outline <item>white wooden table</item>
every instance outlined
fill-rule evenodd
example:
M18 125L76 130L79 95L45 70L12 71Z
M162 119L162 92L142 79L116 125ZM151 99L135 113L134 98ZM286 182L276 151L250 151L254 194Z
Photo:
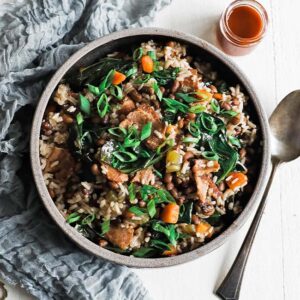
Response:
M244 278L240 300L262 299L271 300L296 300L300 298L300 198L297 193L300 179L300 161L298 160L282 167L275 180L269 195L269 201L250 256ZM233 59L249 77L257 91L268 116L272 112L277 103L289 92L300 87L300 28L299 21L300 1L294 0L260 0L269 13L270 21L268 35L259 47L250 55ZM220 283L231 265L240 246L250 222L248 219L247 225L227 243L212 253L195 261L179 266L162 269L150 269L136 270L153 296L154 300L197 300L201 299L208 300L219 299L212 293ZM216 45L214 30L220 14L231 1L227 0L173 0L172 4L159 13L154 25L160 27L175 29L191 33ZM20 290L12 289L8 287L9 293L8 299L32 299Z

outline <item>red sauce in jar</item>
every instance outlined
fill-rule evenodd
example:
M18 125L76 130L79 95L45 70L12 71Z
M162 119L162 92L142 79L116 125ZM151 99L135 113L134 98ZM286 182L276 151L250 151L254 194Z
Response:
M237 0L232 3L222 15L218 32L218 39L224 51L229 54L234 55L243 55L249 53L262 39L266 31L268 20L266 11L259 3L253 0Z

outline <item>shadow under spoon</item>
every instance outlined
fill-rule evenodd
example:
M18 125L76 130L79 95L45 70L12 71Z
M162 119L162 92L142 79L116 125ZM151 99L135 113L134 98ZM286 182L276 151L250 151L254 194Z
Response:
M278 105L272 114L269 120L271 132L271 147L272 155L271 159L272 167L271 174L259 206L257 211L241 247L237 256L232 266L227 275L216 292L216 294L225 300L235 300L239 299L240 290L243 276L249 254L262 216L265 207L268 194L275 173L278 167L282 163L292 161L300 156L300 90L296 90L287 95Z

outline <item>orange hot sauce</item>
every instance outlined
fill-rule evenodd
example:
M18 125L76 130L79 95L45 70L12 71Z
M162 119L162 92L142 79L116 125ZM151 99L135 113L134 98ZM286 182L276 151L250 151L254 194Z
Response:
M254 0L235 0L224 12L220 20L218 31L218 40L221 46L226 53L232 55L245 55L254 49L257 44L261 41L265 34L267 28L268 20L267 13L261 4Z

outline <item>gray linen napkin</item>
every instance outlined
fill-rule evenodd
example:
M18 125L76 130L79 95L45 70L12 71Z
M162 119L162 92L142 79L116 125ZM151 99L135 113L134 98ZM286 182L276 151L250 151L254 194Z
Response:
M38 299L149 299L149 295L136 275L125 267L115 265L81 251L59 231L41 205L32 178L28 155L28 140L34 108L45 85L51 75L70 55L90 41L114 31L130 27L147 25L162 7L168 4L172 0L24 0L15 1L13 5L0 5L0 277L10 284L21 286Z

